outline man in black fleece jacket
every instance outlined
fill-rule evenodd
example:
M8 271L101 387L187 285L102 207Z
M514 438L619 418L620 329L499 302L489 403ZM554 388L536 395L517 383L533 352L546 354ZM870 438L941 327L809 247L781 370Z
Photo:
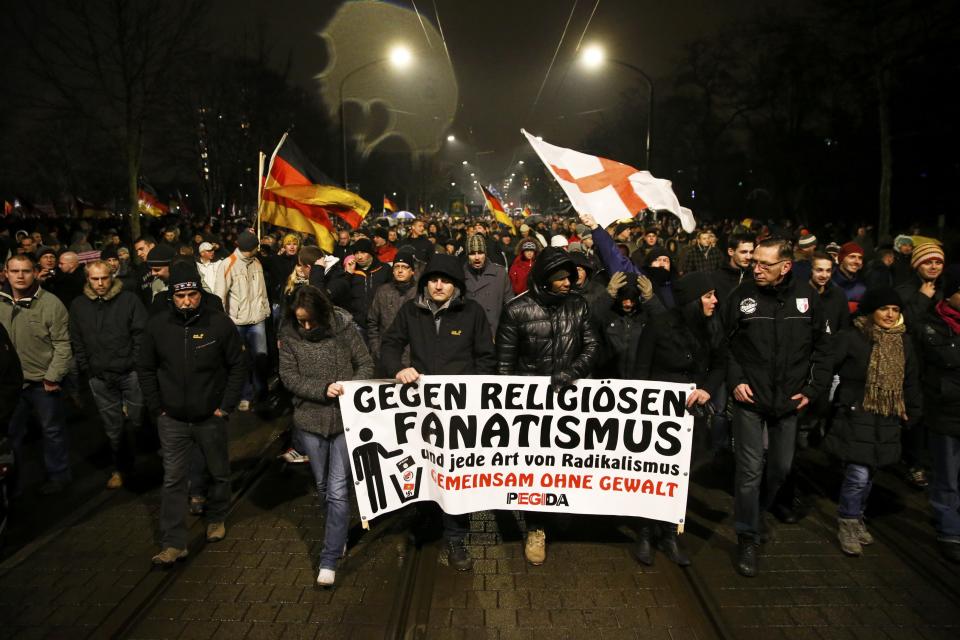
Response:
M226 419L239 400L247 368L243 342L229 317L202 304L203 292L196 267L188 263L179 263L172 267L169 281L170 305L166 311L150 318L140 350L140 379L147 409L156 416L163 454L164 474L160 520L162 551L152 558L155 565L170 565L186 556L187 479L191 447L195 443L201 448L211 479L207 501L207 541L216 542L225 536L224 522L230 494L230 474L227 444Z

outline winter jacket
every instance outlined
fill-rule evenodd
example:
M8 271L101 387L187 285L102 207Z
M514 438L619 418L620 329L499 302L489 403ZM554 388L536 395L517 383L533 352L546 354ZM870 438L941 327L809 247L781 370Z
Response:
M23 387L23 373L16 350L3 324L0 324L0 433L7 433L7 426L17 405Z
M84 268L80 265L75 271L68 273L58 270L55 275L42 284L44 290L56 296L63 304L65 308L69 309L73 301L82 295L83 289L86 283Z
M629 377L644 380L655 380L680 383L692 383L714 396L718 395L726 374L726 355L721 344L714 344L706 330L701 334L696 333L685 318L683 309L675 308L652 318L645 331L643 338L634 354L634 362ZM699 305L701 301L695 300L692 304Z
M146 406L153 416L162 412L177 420L188 422L199 422L210 418L218 408L229 413L239 401L247 371L247 356L243 342L235 325L225 313L216 311L202 305L197 314L187 319L169 302L166 310L150 317L141 343L138 374Z
M497 351L497 372L502 375L549 375L562 372L574 379L589 377L600 354L600 342L590 316L590 309L585 299L574 291L562 296L551 293L546 278L552 272L563 266L575 275L575 266L562 250L553 251L545 250L537 259L528 277L528 290L508 303L501 317L496 339Z
M914 272L912 278L907 282L895 288L904 305L902 312L909 332L917 338L920 326L943 298L943 290L942 277L935 281L935 288L933 297L928 297L919 291L924 281Z
M299 330L289 322L280 329L279 364L279 376L285 387L293 394L294 416L294 425L301 430L327 437L341 433L343 428L338 398L327 398L327 387L334 382L367 379L373 376L373 362L360 334L355 325L349 312L339 308L334 308L330 335L315 342L305 339Z
M380 286L392 281L392 271L390 267L382 263L374 257L369 267L364 269L357 266L352 274L345 271L346 281L349 285L349 308L357 325L365 331L367 326L367 314L375 293Z
M196 263L197 270L201 277L202 286L207 290L212 292L218 277L221 273L223 267L224 261L220 260L214 260L208 263L204 263L198 260Z
M289 277L297 265L298 259L297 255L289 255L285 253L264 256L261 261L266 284L268 299L271 305L282 302L283 290Z
M744 407L775 418L794 412L798 402L790 397L800 392L812 400L825 391L830 380L830 334L826 333L825 320L818 294L807 282L797 282L788 274L778 286L759 287L754 281L746 282L731 294L722 312L727 354L727 381L731 391L740 384L748 383L753 393L754 404L746 403Z
M929 311L920 324L917 339L922 356L922 390L924 401L924 426L935 432L960 438L960 335L954 333L935 311Z
M838 285L845 294L847 299L850 314L856 314L861 300L866 291L866 286L859 273L855 274L853 278L846 276L839 267L834 270L832 278L833 282Z
M264 272L260 263L255 257L247 258L237 248L223 263L212 292L221 298L226 313L237 326L255 325L264 320L270 315L270 309Z
M122 374L135 370L138 362L140 343L147 321L147 312L136 295L124 290L120 280L114 280L110 289L103 297L98 297L89 284L84 287L84 295L74 301L70 309L69 326L72 346L77 365L81 372L88 372L91 376L98 377L105 373Z
M370 352L375 362L380 360L380 345L382 336L389 328L393 322L401 306L406 302L415 298L418 292L416 282L412 281L402 285L392 281L380 286L376 292L367 315L367 336ZM404 366L409 366L409 353L405 352L403 359Z
M397 255L398 248L389 242L376 249L376 256L379 261L385 264L391 264Z
M833 340L834 368L841 380L834 397L836 409L832 425L824 441L824 449L844 461L871 467L877 467L899 462L901 455L901 420L899 416L881 416L863 409L864 389L873 344L859 328L851 327L839 333ZM921 417L921 397L918 378L917 356L909 336L904 334L905 371L903 392L906 412L912 425Z
M38 286L28 295L15 302L8 282L0 292L0 322L7 331L20 359L24 380L31 382L45 381L59 383L68 373L72 354L69 334L67 310L58 298Z
M829 329L829 333L836 334L840 331L851 326L851 317L846 296L842 289L832 281L828 281L823 292L819 294L825 321L825 327Z
M483 268L478 275L467 263L463 267L463 280L465 284L465 299L476 301L483 309L491 327L491 335L495 335L497 330L502 309L514 296L512 284L504 267L487 258Z
M729 297L737 287L744 282L752 282L753 278L750 269L742 269L732 266L728 262L712 273L716 284L716 296L722 308Z
M705 249L695 243L689 249L683 257L680 267L681 272L685 274L697 271L715 271L721 267L724 261L724 256L716 246L712 246Z
M534 263L536 260L536 253L533 260L525 260L522 250L518 252L511 265L508 273L514 294L518 295L527 290L527 279Z
M431 260L417 284L418 295L401 306L393 323L381 339L381 363L386 374L392 377L404 368L401 357L405 347L409 346L411 366L421 374L434 375L492 374L495 367L495 355L489 323L481 306L472 300L464 299L461 293L464 289L461 266L454 256L436 255ZM438 310L429 300L424 291L429 275L441 273L453 281L457 289L452 298Z

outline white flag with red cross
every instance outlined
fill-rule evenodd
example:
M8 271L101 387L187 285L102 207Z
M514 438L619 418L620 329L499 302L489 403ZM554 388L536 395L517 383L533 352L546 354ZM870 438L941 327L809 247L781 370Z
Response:
M605 227L620 219L633 217L645 209L670 211L679 218L682 228L689 233L695 229L696 221L691 210L680 206L669 180L656 178L647 171L642 171L622 163L549 144L521 129L523 133L540 158L563 189L577 213L591 214L600 225Z

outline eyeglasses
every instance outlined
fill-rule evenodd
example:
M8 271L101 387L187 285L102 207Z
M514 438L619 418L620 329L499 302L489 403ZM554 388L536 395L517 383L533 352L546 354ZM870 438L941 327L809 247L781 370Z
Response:
M760 270L765 272L782 263L788 260L783 258L782 260L775 262L771 263L761 262L756 260L752 260L751 263L752 266L760 269Z

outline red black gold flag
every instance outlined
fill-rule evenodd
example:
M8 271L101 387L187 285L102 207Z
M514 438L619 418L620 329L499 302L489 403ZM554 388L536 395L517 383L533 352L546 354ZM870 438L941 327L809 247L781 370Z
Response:
M480 185L480 188L486 201L487 207L491 212L496 220L500 223L506 225L510 230L512 234L516 235L516 230L512 220L506 212L499 198L492 194L490 190Z
M389 198L385 195L383 198L383 210L388 212L395 213L398 209L397 205Z
M357 228L371 207L369 203L357 195L335 185L307 159L285 133L275 151L263 183L259 212L261 220L278 226L314 235L317 239L318 246L329 252L333 250L335 229L332 216L339 218L353 228Z
M169 207L160 201L155 190L148 184L144 180L139 183L138 200L138 207L140 212L154 217L161 217L169 212Z

